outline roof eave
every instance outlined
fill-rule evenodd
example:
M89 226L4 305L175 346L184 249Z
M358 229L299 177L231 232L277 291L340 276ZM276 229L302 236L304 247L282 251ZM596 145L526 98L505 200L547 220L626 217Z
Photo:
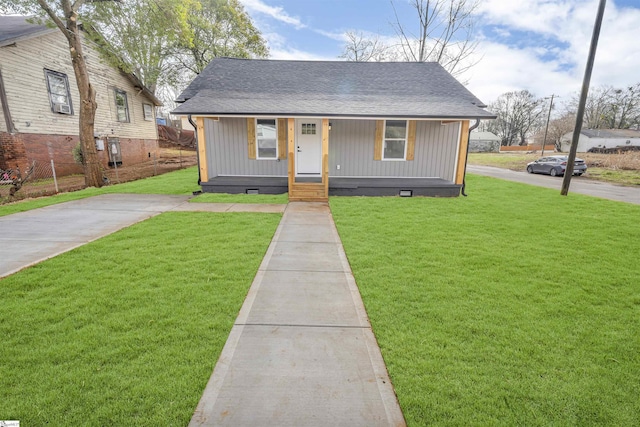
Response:
M126 72L122 70L120 70L130 81L133 84L135 88L139 90L143 93L153 102L155 106L162 106L163 104L141 81L135 74Z
M36 31L31 32L26 34L22 34L19 36L4 40L0 41L0 47L4 47L9 46L21 41L28 40L34 38L60 30L55 28L43 28Z
M232 117L315 117L338 118L350 118L373 119L381 118L398 119L414 119L437 120L489 120L498 118L494 115L469 115L465 114L455 115L425 115L403 114L390 114L386 113L376 114L343 114L316 112L312 113L276 112L231 112L193 111L178 111L174 110L170 114L182 116L189 116Z

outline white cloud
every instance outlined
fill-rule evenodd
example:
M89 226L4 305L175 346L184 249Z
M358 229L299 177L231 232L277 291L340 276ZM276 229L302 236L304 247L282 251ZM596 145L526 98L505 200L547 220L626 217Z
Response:
M279 21L292 25L297 29L306 28L306 25L302 23L298 17L290 16L281 6L270 6L266 4L261 0L240 0L240 1L248 11L261 13Z
M468 88L486 103L491 102L506 91L527 89L538 96L547 96L554 93L562 96L561 101L568 99L581 85L597 8L598 0L481 0L478 11L478 23L481 31L477 55L483 59L459 79L469 82ZM345 40L345 32L337 28L309 26L279 6L272 6L265 3L277 4L275 0L240 0L247 9L261 21L261 27L269 44L272 59L335 60L341 52ZM640 6L622 8L616 5L616 0L610 0L607 4L592 79L592 86L607 85L622 87L640 81L640 24ZM300 51L300 39L288 31L269 26L276 21L288 24L289 29L306 30L323 36L305 44ZM379 40L388 45L398 45L395 36L379 34ZM335 54L328 57L313 52L321 46L324 52L334 50ZM377 33L362 29L364 37L375 38ZM363 22L353 22L358 27L367 27ZM358 0L364 4L366 0Z
M349 40L346 36L345 32L336 32L326 31L319 29L313 29L313 31L328 38L341 42L345 42Z
M579 89L580 81L562 70L560 63L556 61L546 62L539 58L534 48L526 49L521 49L486 40L481 43L477 53L482 58L479 62L462 76L462 80L469 79L468 89L486 103L490 103L503 93L527 89L535 95L541 97L553 94L567 97L573 92Z
M329 57L325 57L310 52L304 51L291 47L285 37L277 33L269 32L271 33L264 33L263 35L267 41L270 53L269 59L289 60L334 60L337 58Z
M490 102L505 91L527 89L541 97L553 93L568 97L580 88L583 76L597 9L597 1L561 0L485 0L480 4L481 21L489 35L501 35L498 40L482 39L478 50L483 56L482 61L472 69L466 77L470 83L469 88L485 102ZM591 83L592 87L602 85L624 86L640 81L640 46L637 42L640 37L640 8L619 8L611 1L606 7ZM517 39L511 35L519 31L525 32L526 38Z
M298 60L321 61L330 61L337 59L334 57L327 57L319 55L310 52L302 51L294 48L284 47L270 48L270 59L287 60Z

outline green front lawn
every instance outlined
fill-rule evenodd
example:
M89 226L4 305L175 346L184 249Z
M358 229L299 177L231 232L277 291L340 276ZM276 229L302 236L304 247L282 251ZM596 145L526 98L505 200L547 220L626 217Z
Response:
M638 259L640 252L640 206L609 201L573 194L563 198L557 191L472 175L468 176L468 198L376 198L332 197L329 204L401 405L409 425L599 425L640 426L640 274Z
M281 216L273 214L231 213L222 214L173 212L158 216L0 280L0 332L2 352L0 359L0 420L21 420L21 425L90 426L186 426L191 418Z

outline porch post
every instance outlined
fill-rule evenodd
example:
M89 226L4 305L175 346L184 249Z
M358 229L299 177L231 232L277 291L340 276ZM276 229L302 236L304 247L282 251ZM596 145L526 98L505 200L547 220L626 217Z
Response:
M291 191L293 187L295 176L295 155L296 151L295 146L295 119L291 118L288 118L287 121L288 130L287 134L288 142L287 146L288 156L288 186L289 198L291 195Z
M455 180L455 184L462 185L464 180L465 167L467 147L468 147L469 127L469 121L464 119L461 123L460 130L459 147L457 164Z
M204 126L204 117L196 117L197 130L198 152L199 159L200 177L201 182L207 182L209 177L208 176L208 161L206 153L206 144Z
M326 197L328 197L329 177L328 178L329 168L328 154L329 146L328 142L329 136L329 119L325 118L322 121L322 182L324 186L324 193Z

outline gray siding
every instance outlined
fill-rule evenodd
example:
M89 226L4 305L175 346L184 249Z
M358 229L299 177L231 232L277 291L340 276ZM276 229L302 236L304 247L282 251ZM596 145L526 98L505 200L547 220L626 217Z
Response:
M247 123L245 118L220 118L219 122L205 118L205 138L207 142L207 156L209 177L229 175L272 176L287 176L287 160L253 160L248 158L247 139Z
M380 177L388 176L403 177L437 177L453 182L459 129L459 124L441 125L439 121L418 121L416 132L415 161L374 161L375 120L343 120L331 119L332 127L329 140L329 175L359 177L375 176ZM336 169L339 164L340 170Z
M416 132L415 161L373 161L375 129L375 120L349 120L331 119L332 128L329 135L329 175L348 177L383 177L387 176L402 177L441 178L453 182L459 129L459 124L441 125L439 121L418 121ZM287 160L252 160L248 159L246 118L220 118L219 122L205 118L205 132L207 143L209 177L229 175L262 176L287 176ZM335 169L340 164L340 170Z

